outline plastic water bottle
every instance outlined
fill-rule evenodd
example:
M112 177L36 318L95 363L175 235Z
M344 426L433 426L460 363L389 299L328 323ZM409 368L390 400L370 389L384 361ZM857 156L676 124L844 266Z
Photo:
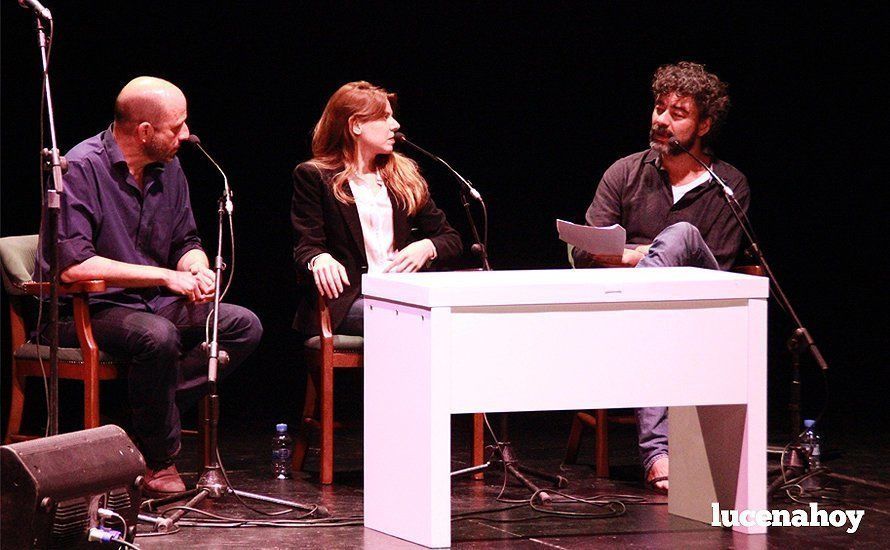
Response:
M808 458L808 468L810 472L821 467L821 438L814 428L816 422L811 419L805 419L803 422L805 430L800 440L801 445L806 451Z
M292 476L291 462L293 441L288 432L288 426L284 423L280 423L276 425L276 432L272 442L272 472L276 479L290 479Z

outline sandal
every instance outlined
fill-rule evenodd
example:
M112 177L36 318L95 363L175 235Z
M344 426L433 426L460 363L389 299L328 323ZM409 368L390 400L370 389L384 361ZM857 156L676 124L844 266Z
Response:
M646 486L651 490L657 493L666 495L668 494L668 490L669 489L657 486L657 483L664 481L668 481L668 476L658 476L660 477L655 477L646 481Z

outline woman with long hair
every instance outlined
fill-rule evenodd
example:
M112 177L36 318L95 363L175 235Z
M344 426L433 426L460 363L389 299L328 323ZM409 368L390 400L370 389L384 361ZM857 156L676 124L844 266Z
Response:
M319 295L329 300L332 326L340 334L362 334L361 273L412 272L426 267L434 260L439 262L459 255L463 249L460 238L431 199L427 184L414 161L394 151L395 133L400 127L393 115L394 94L363 80L342 85L329 100L314 130L312 142L313 158L295 167L291 219L294 235L294 262L300 281L315 286ZM313 312L314 299L302 299L294 325L303 334L316 334L318 329Z

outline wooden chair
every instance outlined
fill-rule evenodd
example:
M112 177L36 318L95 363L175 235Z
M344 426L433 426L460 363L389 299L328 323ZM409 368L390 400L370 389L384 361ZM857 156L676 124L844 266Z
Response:
M3 284L9 298L12 360L10 413L4 442L8 443L41 437L35 434L24 434L20 432L25 401L24 396L26 377L47 377L49 373L49 347L28 341L30 310L36 309L38 298L49 296L49 282L33 282L38 244L38 235L28 235L0 238L0 260ZM98 347L93 335L88 304L89 294L106 290L106 282L98 279L60 285L60 295L70 295L73 303L73 315L79 343L77 348L60 347L58 355L59 379L70 379L82 381L84 409L83 428L88 429L100 426L100 382L122 378L126 369L126 361L101 351ZM197 430L182 430L183 435L198 437L198 469L208 462L209 454L207 401L205 397L199 403L199 418Z
M608 409L598 409L588 412L577 412L573 420L564 460L564 464L575 464L579 453L579 449L583 433L589 427L595 429L595 456L596 476L605 478L609 477L610 471L608 449L608 429L611 424L636 425L636 418L634 414L610 414Z
M301 427L297 435L292 461L293 470L302 470L308 448L308 430L320 431L320 480L322 484L331 484L333 480L334 429L340 426L334 420L334 374L336 369L354 369L363 367L363 337L333 334L329 309L326 298L319 297L317 310L321 335L313 337L304 342L304 355L308 369L307 383ZM473 465L482 464L484 451L482 414L473 414Z
M564 460L566 464L576 464L582 437L585 430L592 427L595 431L595 461L597 477L609 477L608 434L608 429L611 424L636 425L636 417L634 413L629 414L625 413L611 414L605 409L598 409L588 412L577 412L573 420ZM736 265L731 271L756 276L764 276L764 271L761 265ZM572 255L572 245L568 245L568 256L570 265L574 268L574 259Z
M608 438L608 428L610 424L634 425L637 421L634 414L625 412L609 414L609 409L599 409L588 412L577 412L573 419L564 460L564 464L575 464L579 453L579 449L584 431L589 427L595 429L595 442L596 446L595 455L596 477L609 477ZM569 244L567 248L568 261L571 267L575 268L573 253L574 246Z
M38 242L38 235L0 238L0 255L3 283L8 295L11 331L11 404L5 443L40 437L20 433L24 402L25 378L49 376L49 346L28 342L28 306L36 304L39 297L49 296L49 282L33 282ZM104 280L90 280L61 286L60 294L71 295L73 303L73 312L79 344L78 348L60 348L58 354L59 379L73 379L83 382L84 402L83 423L84 429L100 426L100 381L119 378L121 362L100 351L93 336L88 306L88 294L105 291L106 285Z

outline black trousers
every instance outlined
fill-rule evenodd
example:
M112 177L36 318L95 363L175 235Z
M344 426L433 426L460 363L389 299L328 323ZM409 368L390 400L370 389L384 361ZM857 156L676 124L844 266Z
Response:
M207 379L207 353L200 347L205 338L205 325L213 303L195 303L181 299L153 313L120 307L107 307L91 312L92 326L97 343L102 350L117 356L129 358L130 366L127 376L129 403L132 409L133 435L149 466L155 469L169 465L180 450L181 426L179 410L193 404L205 394ZM230 360L226 366L220 365L218 381L230 374L256 349L262 334L262 325L256 315L246 308L226 303L220 305L218 342L220 348L229 354ZM59 322L60 344L64 346L78 346L74 322Z

